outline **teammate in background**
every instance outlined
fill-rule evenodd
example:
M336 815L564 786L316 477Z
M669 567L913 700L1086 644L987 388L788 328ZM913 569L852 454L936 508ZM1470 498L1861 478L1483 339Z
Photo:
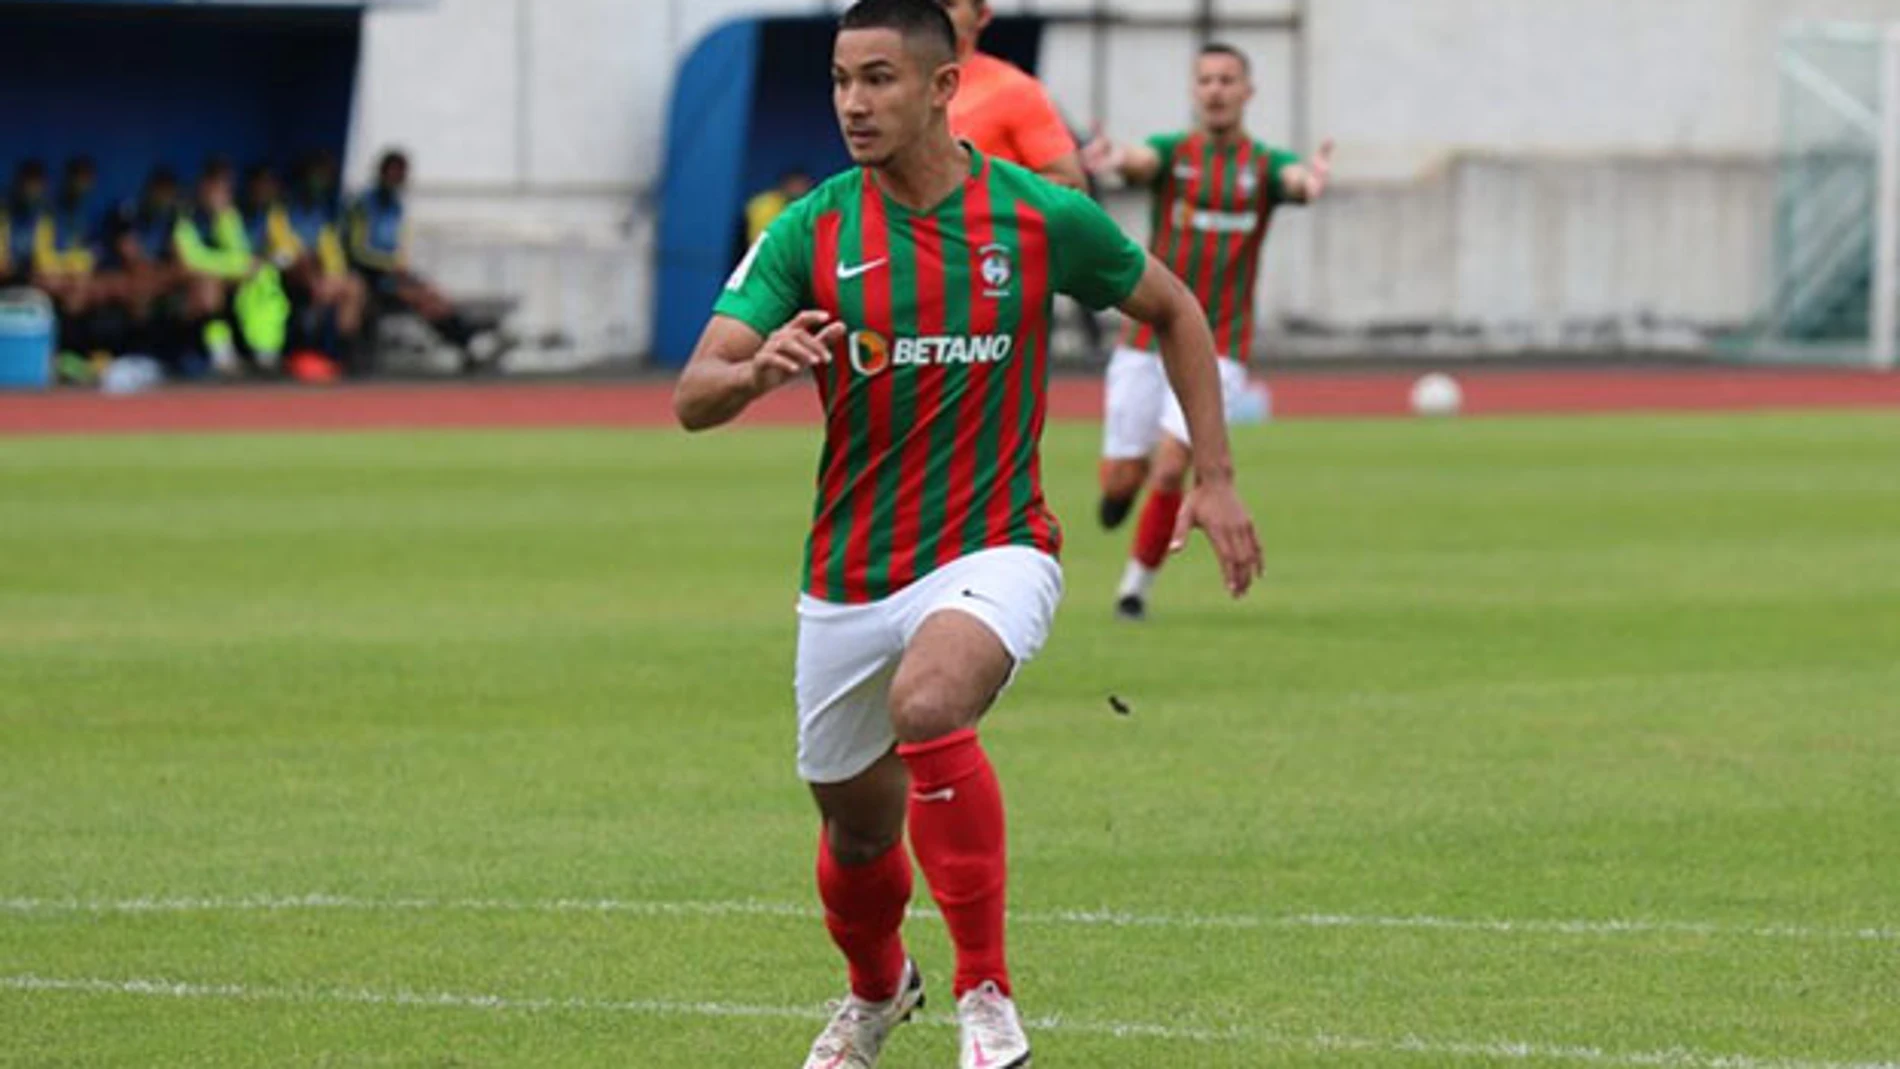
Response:
M1205 309L1220 358L1221 389L1229 414L1247 387L1247 365L1251 355L1259 258L1274 210L1283 203L1308 204L1322 195L1330 176L1332 145L1327 141L1310 162L1254 139L1244 128L1244 111L1254 92L1248 58L1233 46L1209 43L1196 58L1194 92L1197 126L1189 132L1156 136L1141 144L1124 146L1099 137L1085 149L1090 172L1116 175L1153 193L1151 253L1182 277ZM1131 324L1108 369L1100 520L1110 530L1125 520L1145 480L1150 491L1118 594L1117 611L1123 618L1144 619L1150 590L1168 554L1192 458L1190 427L1164 373L1155 332L1143 324Z
M44 231L50 226L47 169L42 160L30 159L18 163L6 200L4 213L0 217L0 229L4 229L4 241L0 241L0 285L28 285L33 279L35 249L43 240Z
M35 243L33 262L33 284L48 294L61 312L61 345L68 353L111 349L113 332L103 327L102 307L113 302L117 296L117 277L99 272L99 236L92 201L97 169L90 159L82 156L68 159Z
M995 16L987 0L939 0L956 30L958 60L962 69L962 83L948 113L954 135L970 142L984 155L1013 162L1061 185L1080 190L1087 185L1076 142L1039 81L1008 62L977 50L980 36Z
M166 314L185 284L185 276L173 254L173 237L181 210L179 184L175 173L161 165L150 173L139 197L120 206L106 222L106 268L117 276L117 295L129 313L135 348L147 348L177 364L188 343L177 335L175 317Z
M1196 486L1180 512L1180 537L1195 525L1209 532L1231 594L1243 595L1259 571L1260 547L1235 489L1207 320L1182 282L1126 237L1092 200L957 142L946 114L961 79L952 26L933 0L862 0L842 17L832 60L835 110L856 169L836 176L778 218L735 270L676 388L675 411L692 431L730 422L766 392L809 373L817 379L826 422L812 531L806 549L797 656L798 766L823 815L816 877L827 928L849 966L849 993L811 1049L806 1069L871 1069L890 1031L923 1002L923 984L899 934L913 887L905 831L956 947L955 983L962 1069L1026 1066L1031 1052L1014 1004L1005 950L1005 825L1002 793L975 728L1017 670L1041 649L1061 594L1060 530L1040 487L1039 442L1045 418L1052 297L1059 291L1152 325L1198 442Z
M746 240L749 247L786 208L810 192L813 182L811 176L801 168L793 168L786 171L774 186L752 197L745 206L747 234Z
M322 327L336 336L322 347L352 372L360 369L362 335L368 304L368 288L363 278L351 271L337 226L336 171L333 157L319 153L298 166L290 196L282 203L283 229L273 245L273 258L279 260L291 295L319 312L326 320Z
M215 370L228 376L242 371L235 332L226 318L239 288L253 278L261 265L251 245L242 214L235 203L235 174L230 162L216 157L206 163L198 178L193 210L180 215L173 232L173 249L176 261L186 273L184 311L194 339L199 339ZM277 353L265 354L267 362Z
M439 290L408 267L405 245L405 206L403 198L410 170L406 154L391 150L379 160L376 186L356 199L349 208L346 221L347 249L352 266L363 275L372 298L412 311L430 325L442 339L461 351L464 372L477 370L481 363L470 348L477 330L459 314L451 301Z

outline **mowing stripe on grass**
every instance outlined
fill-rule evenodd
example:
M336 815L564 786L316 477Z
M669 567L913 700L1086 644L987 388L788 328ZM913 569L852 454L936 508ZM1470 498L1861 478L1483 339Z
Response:
M1495 919L1424 916L1377 916L1319 913L1268 915L1122 912L1110 910L1012 911L1011 922L1028 925L1176 929L1378 929L1577 936L1680 935L1774 939L1900 942L1900 929L1889 927L1836 927L1790 924L1743 925L1692 921L1612 919ZM747 916L817 918L821 914L814 907L757 900L663 901L604 899L548 899L534 900L423 898L375 898L315 893L285 896L197 897L141 897L121 899L0 898L0 912L23 914L91 913L102 914L333 911L382 912L498 912L609 913L658 917L718 917ZM912 909L911 917L934 918L935 910Z
M1413 1036L1379 1039L1322 1034L1302 1037L1246 1027L1202 1028L1139 1022L1093 1021L1054 1014L1025 1020L1029 1030L1192 1043L1245 1043L1314 1054L1391 1054L1515 1061L1559 1061L1591 1065L1675 1069L1900 1069L1900 1061L1851 1062L1711 1053L1682 1048L1654 1051L1619 1051L1593 1046L1576 1046L1507 1041L1449 1041ZM645 1016L818 1021L826 1015L818 1008L713 1002L520 997L445 992L379 991L365 989L279 988L182 982L165 979L65 979L28 974L0 977L0 989L22 993L106 995L266 1003L343 1004L384 1007L463 1009L508 1012L564 1012L630 1014ZM917 1021L932 1027L956 1027L954 1017L928 1014Z

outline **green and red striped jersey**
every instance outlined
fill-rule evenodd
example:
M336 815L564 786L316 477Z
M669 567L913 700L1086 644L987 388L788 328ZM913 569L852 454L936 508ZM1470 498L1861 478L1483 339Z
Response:
M1181 277L1206 309L1218 353L1247 364L1252 350L1259 261L1273 210L1283 199L1282 171L1300 161L1298 155L1249 139L1223 149L1202 131L1154 136L1146 142L1160 157L1161 165L1152 183L1152 250L1156 257ZM1154 352L1159 347L1153 330L1143 324L1130 324L1127 345Z
M932 211L914 212L886 197L868 169L842 172L796 203L773 222L734 272L714 310L768 335L805 308L820 308L843 322L848 333L834 361L816 370L826 425L803 577L803 590L819 599L850 604L881 600L950 560L987 548L1021 544L1057 554L1062 533L1043 496L1037 450L1045 419L1052 299L1062 291L1097 309L1122 303L1137 287L1146 254L1088 197L1044 181L1022 168L972 152L971 173L963 185Z

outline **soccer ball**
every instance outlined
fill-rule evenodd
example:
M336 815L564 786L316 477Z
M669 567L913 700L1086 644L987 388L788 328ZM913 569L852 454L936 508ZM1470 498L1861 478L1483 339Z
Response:
M1463 401L1463 392L1457 381L1449 375L1437 371L1420 377L1413 385L1410 396L1411 408L1416 415L1431 417L1454 416L1460 411Z

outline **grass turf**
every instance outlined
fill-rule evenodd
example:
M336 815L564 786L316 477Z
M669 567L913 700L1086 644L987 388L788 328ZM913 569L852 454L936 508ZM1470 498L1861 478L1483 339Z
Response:
M1093 428L1055 427L1046 456L1053 497L1070 524L1069 598L1053 640L987 729L1010 798L1019 988L1046 1066L1577 1064L1711 1065L1900 1059L1900 419L1834 415L1278 425L1240 432L1239 455L1270 553L1270 580L1249 602L1226 604L1199 546L1167 573L1148 627L1117 625L1106 611L1126 540L1091 529ZM0 440L0 1066L795 1066L842 974L808 907L814 818L790 767L790 608L815 447L810 430L751 430L706 437L610 432ZM933 1020L893 1041L890 1069L953 1065L942 927L918 920L912 942L940 997ZM1643 920L1661 929L1381 925L1421 917L1529 922ZM1061 910L1126 911L1158 922L1116 925ZM75 908L158 897L189 900L146 910ZM346 901L247 905L320 892Z

